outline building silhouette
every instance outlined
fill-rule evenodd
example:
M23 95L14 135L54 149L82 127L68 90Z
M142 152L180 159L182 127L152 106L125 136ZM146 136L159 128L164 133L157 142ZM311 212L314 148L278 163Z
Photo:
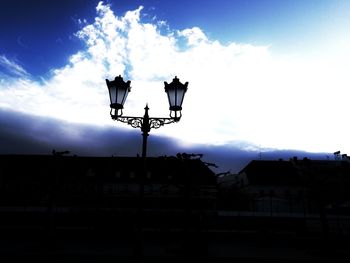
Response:
M88 157L66 156L56 153L51 156L6 155L0 156L0 225L4 244L2 254L10 253L15 248L6 246L14 236L19 237L15 246L26 247L23 251L19 250L14 254L33 255L65 255L69 250L78 251L82 250L77 244L87 243L83 250L87 254L98 247L98 243L119 248L112 250L111 254L121 256L125 254L129 256L141 254L144 246L155 239L171 246L174 241L182 252L173 252L177 255L189 255L199 241L189 244L199 235L191 235L190 232L201 232L206 217L212 217L216 212L216 196L217 188L215 174L199 159L182 153L176 157L143 158L137 157ZM40 248L44 244L52 244L43 252ZM30 249L33 244L38 244L38 248ZM71 240L77 240L73 245Z
M48 262L108 262L117 260L132 261L160 261L187 262L195 260L205 260L210 262L225 261L268 261L287 260L292 261L323 260L327 262L342 262L349 259L350 216L349 209L350 163L346 160L324 161L295 158L275 161L253 160L237 174L218 176L197 155L185 154L167 157L80 157L56 153L50 156L28 155L0 155L0 259L8 260L14 258L40 260Z

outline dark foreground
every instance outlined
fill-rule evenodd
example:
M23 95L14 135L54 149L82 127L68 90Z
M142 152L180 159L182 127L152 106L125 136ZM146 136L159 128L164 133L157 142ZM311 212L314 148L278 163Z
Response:
M350 258L349 236L336 232L336 225L325 234L317 219L271 217L263 216L224 216L214 215L202 217L194 216L190 218L162 215L153 216L144 214L141 226L137 214L127 216L120 214L102 212L98 213L78 212L65 215L61 213L26 213L17 211L7 212L1 216L2 224L0 242L0 256L1 262L25 261L36 262L188 262L337 262L348 262Z

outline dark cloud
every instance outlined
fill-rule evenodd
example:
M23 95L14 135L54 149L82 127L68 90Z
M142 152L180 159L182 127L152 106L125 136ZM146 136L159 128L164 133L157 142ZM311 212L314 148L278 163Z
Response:
M57 151L63 151L68 150L73 154L81 156L135 156L141 153L142 138L139 130L130 128L125 129L121 129L117 127L99 127L88 125L83 125L70 123L53 119L24 114L11 111L0 110L0 154L51 154L53 149ZM196 145L189 147L181 146L173 139L165 137L157 136L151 133L148 139L148 156L175 155L180 152L204 154L203 160L209 163L214 163L220 167L212 169L217 172L230 171L234 173L243 168L249 161L260 158L267 159L288 159L294 156L301 158L306 157L313 159L322 159L326 158L326 154L314 154L298 151L281 151L273 150L266 152L247 151L233 146Z

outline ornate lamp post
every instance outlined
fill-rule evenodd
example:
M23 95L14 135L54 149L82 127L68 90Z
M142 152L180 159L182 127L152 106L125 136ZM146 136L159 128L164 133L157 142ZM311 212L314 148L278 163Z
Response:
M147 149L147 138L151 129L153 128L157 129L164 125L180 121L182 115L181 113L184 96L187 90L188 82L182 84L176 76L171 83L164 82L165 86L165 92L167 93L169 102L170 117L164 118L150 118L148 112L148 105L144 108L145 112L143 117L123 116L123 108L128 94L131 90L131 81L124 82L123 78L119 74L113 81L105 80L109 91L110 101L110 114L113 120L115 120L129 124L134 128L141 128L143 138L142 153L142 157L146 157Z

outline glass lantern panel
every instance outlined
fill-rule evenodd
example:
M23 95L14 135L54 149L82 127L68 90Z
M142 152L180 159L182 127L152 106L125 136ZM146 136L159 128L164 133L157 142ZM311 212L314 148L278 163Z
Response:
M110 100L111 104L117 103L116 102L116 87L114 86L109 86Z
M118 87L117 94L116 102L121 105L124 105L125 99L126 101L127 93L128 92L126 88L122 87L120 87L119 89Z
M170 106L171 107L176 105L176 90L172 88L169 88L167 92L168 93L168 97Z
M176 100L175 104L176 102L175 106L181 107L182 105L183 100L185 91L184 89L177 89L176 96Z

